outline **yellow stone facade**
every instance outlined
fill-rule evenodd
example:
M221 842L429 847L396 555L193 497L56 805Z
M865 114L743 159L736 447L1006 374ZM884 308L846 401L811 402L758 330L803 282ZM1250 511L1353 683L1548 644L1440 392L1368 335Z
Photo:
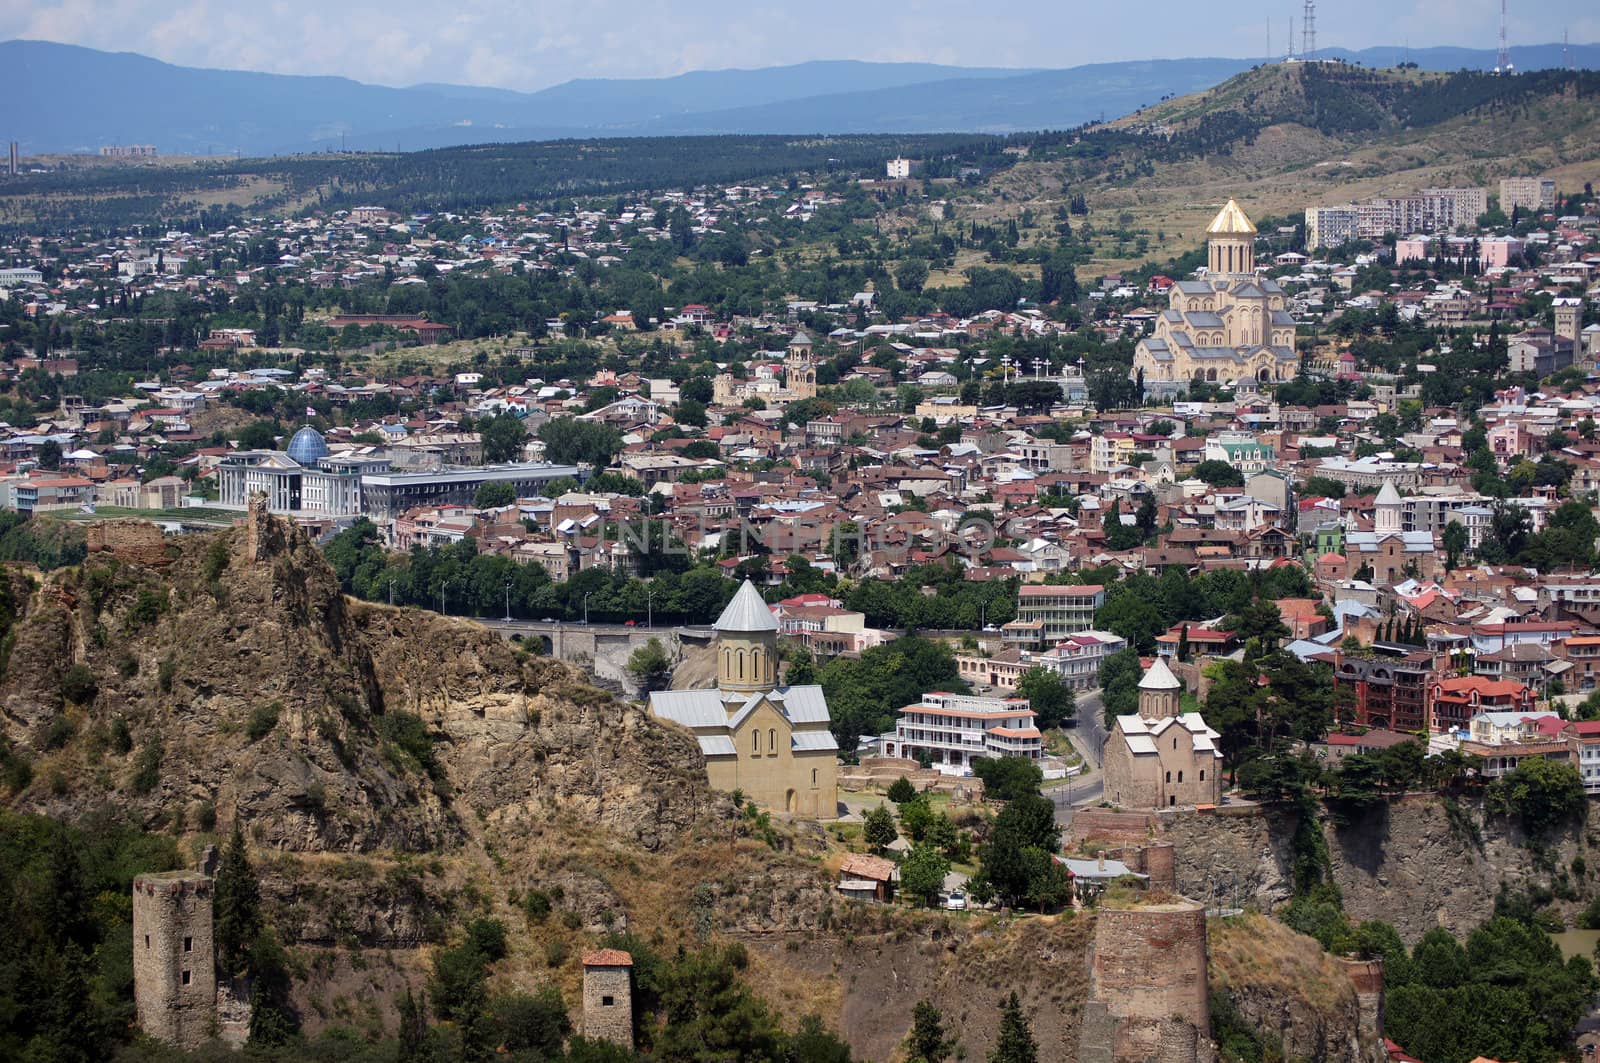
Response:
M837 818L837 745L829 729L830 718L820 685L779 686L777 682L779 656L776 621L755 587L747 580L715 624L719 687L713 690L662 691L651 694L651 713L691 729L700 744L710 785L720 790L739 791L761 808L819 819Z

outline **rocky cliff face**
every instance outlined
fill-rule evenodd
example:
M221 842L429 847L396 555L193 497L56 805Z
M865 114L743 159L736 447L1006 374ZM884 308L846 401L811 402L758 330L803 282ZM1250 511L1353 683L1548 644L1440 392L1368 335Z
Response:
M1265 1044L1281 1047L1281 1058L1306 1060L1315 1063L1381 1063L1386 1055L1375 1037L1360 1035L1360 1016L1355 986L1339 962L1321 949L1318 943L1262 915L1248 915L1227 919L1212 919L1208 925L1209 979L1212 996L1224 998Z
M1553 893L1557 909L1570 919L1600 887L1594 876L1600 867L1593 849L1600 841L1588 828L1575 828L1537 848L1502 820L1487 819L1476 803L1419 797L1396 800L1359 823L1341 828L1323 820L1335 880L1342 892L1346 910L1355 918L1390 921L1409 945L1437 925L1463 937L1491 915L1499 888ZM1297 823L1292 814L1264 811L1251 815L1181 815L1163 818L1169 837L1176 845L1179 892L1213 905L1273 908L1292 896L1290 842Z
M48 575L9 569L16 618L11 652L0 686L0 727L10 745L33 759L33 783L12 798L19 808L72 819L106 803L155 827L241 820L260 847L299 852L435 851L456 848L483 825L512 830L522 821L564 810L652 848L680 835L711 807L693 740L587 684L565 666L523 655L477 626L418 613L346 603L333 573L303 533L264 515L231 532L173 540L164 563L107 550L91 554L82 567ZM400 713L414 714L426 727L421 758L395 726Z

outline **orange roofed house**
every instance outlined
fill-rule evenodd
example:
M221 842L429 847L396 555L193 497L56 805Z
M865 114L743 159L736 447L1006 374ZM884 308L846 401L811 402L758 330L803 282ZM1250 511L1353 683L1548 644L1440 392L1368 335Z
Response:
M969 775L973 758L1024 757L1039 761L1043 756L1042 736L1027 698L996 699L937 692L925 694L919 704L901 707L895 730L879 737L883 756L930 760L934 768L946 775Z

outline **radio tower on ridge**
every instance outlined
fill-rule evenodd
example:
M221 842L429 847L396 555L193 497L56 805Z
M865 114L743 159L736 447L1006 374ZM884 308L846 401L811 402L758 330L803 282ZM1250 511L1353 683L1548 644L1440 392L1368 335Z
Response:
M1507 25L1507 0L1501 0L1502 13L1500 28L1499 50L1495 72L1509 74L1514 70L1509 53Z
M1316 48L1315 12L1315 0L1305 0L1302 21L1302 59L1309 60L1313 58Z

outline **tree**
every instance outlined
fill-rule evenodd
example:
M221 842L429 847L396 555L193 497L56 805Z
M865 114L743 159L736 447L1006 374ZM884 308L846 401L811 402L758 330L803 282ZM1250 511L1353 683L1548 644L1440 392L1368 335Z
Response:
M646 644L634 650L627 661L627 670L638 686L647 693L666 689L671 680L673 668L671 659L660 640L652 636Z
M547 460L561 464L585 463L599 468L609 465L622 448L621 432L609 425L562 416L547 422L538 428L538 438L545 444Z
M983 782L985 795L1001 801L1012 801L1020 797L1039 795L1043 777L1042 769L1032 759L1021 757L977 757L971 763L973 774Z
M1022 674L1017 683L1017 696L1028 699L1036 716L1038 726L1042 729L1056 728L1075 715L1075 696L1057 672L1035 665Z
M1015 907L1027 900L1042 869L1038 859L1029 855L1029 849L1051 854L1058 852L1060 828L1055 824L1055 805L1040 795L1024 795L1008 802L996 819L989 838L979 852L985 879L1002 901Z
M478 509L496 509L511 505L516 502L516 490L510 483L499 481L487 481L479 485L474 495L474 506Z
M926 796L918 794L911 800L900 806L900 829L903 835L912 842L922 842L933 823L935 815Z
M950 863L936 846L927 843L915 845L900 865L900 881L902 889L931 907L936 901L944 881L950 870Z
M863 839L874 852L882 852L899 837L893 813L884 805L880 804L874 809L868 812L863 822Z
M898 805L902 805L916 798L917 790L907 777L901 776L888 789L887 793L888 799Z
M956 1046L954 1040L947 1037L941 1012L930 1000L922 999L915 1005L913 1013L913 1025L907 1039L906 1063L945 1063L953 1054Z
M1446 569L1451 572L1458 566L1468 547L1469 538L1466 528L1461 522L1453 520L1447 523L1442 533L1442 543L1446 552Z
M987 1058L988 1063L1037 1063L1037 1047L1026 1018L1022 1012L1017 994L1013 990L1008 998L1000 1002L1001 1014L1000 1028L996 1045Z
M515 461L520 455L523 443L528 439L528 432L522 421L516 415L506 412L479 423L478 430L482 446L483 458L486 463L495 464Z
M1103 694L1104 725L1108 731L1113 726L1116 716L1134 714L1138 707L1138 684L1143 676L1138 650L1131 646L1104 659L1101 665L1099 681Z
M1496 814L1514 816L1529 835L1540 838L1583 816L1588 805L1581 777L1570 764L1530 756L1490 786L1486 796L1486 807Z
M1243 474L1225 461L1210 459L1201 462L1195 466L1191 475L1213 487L1243 486L1244 482Z
M228 977L242 973L248 966L248 949L261 929L259 882L249 860L241 828L237 822L222 852L214 885L214 939L219 970Z

